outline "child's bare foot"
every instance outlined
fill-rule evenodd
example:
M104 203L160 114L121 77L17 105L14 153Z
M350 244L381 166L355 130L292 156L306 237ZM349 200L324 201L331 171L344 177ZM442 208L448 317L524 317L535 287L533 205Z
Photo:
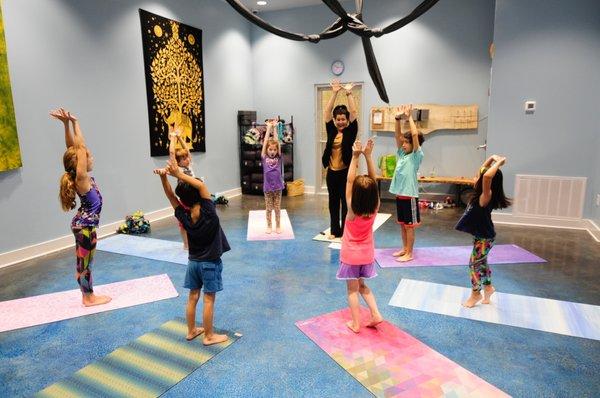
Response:
M92 293L88 295L84 295L82 301L83 305L87 307L105 304L110 302L112 300L111 297L107 296L97 296Z
M187 340L189 341L192 340L203 333L204 333L204 328L202 327L196 327L193 332L187 334L186 339Z
M412 253L410 253L406 252L405 254L397 258L396 261L401 262L407 262L413 260L413 258Z
M467 308L471 308L475 306L482 298L481 292L477 291L472 291L471 295L466 302L463 303L463 306Z
M328 234L328 239L331 240L337 239L336 238L336 236L331 234L329 236Z
M483 298L482 304L490 304L490 299L493 294L494 294L495 290L495 289L492 285L488 285L484 287L484 300Z
M267 227L266 232L267 234L271 234L272 230L272 227Z
M397 251L393 253L392 254L393 257L400 257L405 255L406 254L406 250L404 249Z
M278 225L276 228L276 233L279 234L281 233L281 229Z
M355 333L359 333L360 329L360 325L356 325L352 322L354 321L348 321L346 324L346 325L349 329Z
M211 345L220 343L224 342L228 340L228 336L227 335L217 334L213 334L210 336L205 336L203 339L203 344L206 345Z
M371 320L367 326L367 327L372 328L374 328L379 324L383 322L383 317L380 315L382 314L378 314L374 316L372 316Z

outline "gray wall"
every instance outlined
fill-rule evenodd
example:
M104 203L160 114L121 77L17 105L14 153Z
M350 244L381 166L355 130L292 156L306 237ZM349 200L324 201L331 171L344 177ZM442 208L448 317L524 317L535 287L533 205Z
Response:
M440 2L423 16L400 30L372 41L386 86L391 104L426 102L446 104L479 104L481 121L479 131L442 131L429 134L424 145L425 158L420 171L427 175L435 166L437 175L457 175L472 176L483 158L483 151L476 151L476 146L483 143L486 137L489 77L491 61L487 51L493 36L494 0L462 0ZM287 117L293 113L298 133L295 150L296 176L304 177L308 185L315 185L316 166L317 162L315 130L315 83L328 83L333 76L330 70L331 61L342 59L346 66L342 81L364 81L362 126L363 136L370 135L367 122L369 107L383 105L368 74L360 39L349 32L340 37L315 44L291 41L277 37L252 26L254 102L260 118L277 114ZM334 16L324 5L260 14L267 20L280 27L296 32L317 33L334 20ZM365 21L372 26L383 27L411 11L419 2L415 0L405 1L378 0L365 2ZM395 142L392 133L383 133L377 141L376 155L395 152Z
M151 172L154 167L163 165L166 158L150 158L149 151L146 93L138 7L202 29L206 103L206 136L207 154L193 154L196 174L205 176L212 192L239 187L239 170L230 164L237 164L237 109L252 108L251 47L249 25L224 2L211 0L152 1L6 0L2 3L12 87L23 163L22 169L0 173L0 218L2 225L0 253L69 234L69 223L73 213L62 213L57 197L64 149L62 126L47 116L52 107L65 106L78 115L96 162L94 173L105 199L102 217L102 223L118 221L136 209L151 211L168 207L157 177Z
M584 217L600 220L600 210L595 204L595 197L600 191L600 164L598 160L600 149L600 77L598 72L600 63L600 3L596 0L575 0L567 2L560 0L497 0L494 38L496 53L493 64L488 140L490 152L505 154L509 159L505 168L507 192L513 193L515 173L588 177L587 196ZM526 115L523 106L527 99L537 100L537 111L532 115Z

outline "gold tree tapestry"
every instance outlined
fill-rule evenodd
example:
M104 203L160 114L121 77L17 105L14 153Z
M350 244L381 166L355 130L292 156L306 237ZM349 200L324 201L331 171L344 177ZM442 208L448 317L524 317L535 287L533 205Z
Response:
M173 125L182 132L182 137L191 151L205 152L205 132L203 71L202 60L202 30L150 13L140 8L140 13L146 80L150 135L151 156L169 155L168 125Z

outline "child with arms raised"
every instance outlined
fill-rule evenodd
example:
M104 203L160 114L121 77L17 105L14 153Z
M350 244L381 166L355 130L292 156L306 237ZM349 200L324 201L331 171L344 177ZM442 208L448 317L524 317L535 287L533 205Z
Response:
M278 138L276 128L279 122L276 120L267 120L267 129L264 140L261 154L263 169L263 188L265 200L266 212L267 228L266 232L270 234L272 230L272 212L275 211L276 234L281 233L280 223L281 203L282 191L284 187L282 176L281 161L281 145Z
M98 226L103 203L101 194L94 178L89 175L93 168L93 156L87 147L77 118L65 109L61 108L50 112L50 116L64 123L65 142L67 149L63 155L64 173L60 182L60 199L63 210L68 211L76 208L76 195L80 200L80 206L71 222L71 229L75 239L76 267L76 277L82 293L82 302L84 306L92 306L105 304L111 301L111 297L95 295L93 290L92 265L96 249L97 235L96 230Z
M418 132L412 116L412 105L402 105L395 116L395 137L397 145L397 165L388 191L396 196L397 221L401 226L401 232L403 248L392 254L401 262L413 260L413 250L415 238L415 229L420 223L420 216L418 202L418 184L417 173L424 156L421 146L424 141L423 133ZM403 119L407 119L410 127L410 132L403 132Z
M473 235L473 249L469 263L469 268L472 287L472 292L470 297L463 305L468 308L474 307L483 297L482 304L489 304L491 296L495 290L491 283L491 271L487 263L487 257L493 245L496 234L491 216L492 210L505 208L510 206L510 200L505 196L503 188L503 177L500 167L505 163L506 158L497 155L493 155L481 165L474 188L474 193L463 215L457 224L456 229ZM481 294L483 284L484 295Z
M359 293L368 305L372 318L366 327L374 327L383 321L378 309L374 295L366 284L364 280L377 276L374 263L374 250L373 225L380 205L376 176L376 169L372 157L373 141L369 139L363 151L362 144L357 139L353 145L352 159L349 166L346 187L346 200L348 204L348 211L341 243L340 264L336 277L340 280L346 280L348 305L353 319L346 324L353 332L358 333L360 329L360 310ZM359 158L363 153L367 162L368 174L356 176Z
M175 216L182 224L188 236L189 250L189 260L185 278L184 287L190 289L188 301L186 308L186 316L188 328L187 339L191 340L204 332L203 344L210 345L227 341L227 336L214 333L213 327L214 307L217 292L222 290L222 264L221 255L231 249L220 225L219 218L206 185L200 180L184 174L176 164L170 161L165 169L157 169L153 171L160 176L165 194L175 211ZM196 308L200 295L201 288L204 292L203 297L203 327L195 327ZM175 193L166 177L167 173L179 180ZM180 198L181 203L190 208L189 212L184 209L176 195Z
M191 154L185 142L181 137L180 129L174 124L169 124L169 158L171 162L176 163L182 172L188 176L195 177L192 166ZM181 222L179 222L179 228L183 243L184 250L188 250L187 234ZM189 212L189 208L180 202L183 208ZM177 143L179 143L181 147L177 149Z

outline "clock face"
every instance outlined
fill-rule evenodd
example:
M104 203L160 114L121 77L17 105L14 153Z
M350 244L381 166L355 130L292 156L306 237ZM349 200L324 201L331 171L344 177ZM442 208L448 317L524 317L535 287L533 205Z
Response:
M344 64L341 60L337 60L332 63L331 68L332 73L337 76L341 75L344 71Z

